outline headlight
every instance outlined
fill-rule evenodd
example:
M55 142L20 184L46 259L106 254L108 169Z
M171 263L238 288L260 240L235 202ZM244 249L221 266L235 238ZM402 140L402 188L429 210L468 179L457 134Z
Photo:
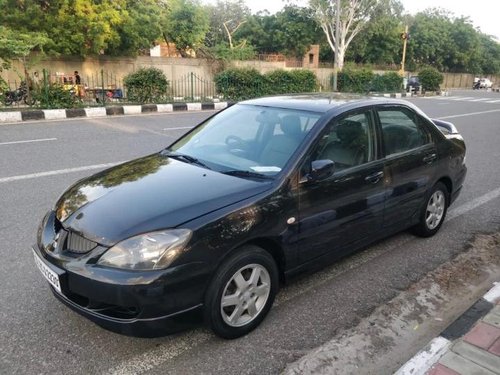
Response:
M163 269L167 267L181 254L192 235L192 231L187 229L173 229L162 231L149 233L129 238L119 243L107 250L99 260L97 264L101 265L118 268L138 270L150 270Z

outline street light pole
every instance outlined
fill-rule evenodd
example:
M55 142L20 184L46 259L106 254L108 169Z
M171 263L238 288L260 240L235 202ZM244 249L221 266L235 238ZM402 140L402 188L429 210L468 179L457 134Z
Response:
M404 76L405 72L405 65L406 51L408 36L408 25L405 26L405 31L402 35L403 43L403 49L401 65L400 74L402 76Z
M338 91L338 81L339 59L339 45L340 23L340 0L336 0L336 15L335 40L334 61L335 59L334 70L333 91Z

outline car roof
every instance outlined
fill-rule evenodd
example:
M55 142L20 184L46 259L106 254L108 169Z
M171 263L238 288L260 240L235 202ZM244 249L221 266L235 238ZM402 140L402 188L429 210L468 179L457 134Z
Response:
M360 107L378 104L409 104L399 100L377 97L373 97L354 94L334 93L319 93L317 94L303 94L280 96L265 97L261 98L248 100L239 103L242 104L289 109L293 109L321 113L325 113L333 109L340 109L344 107Z

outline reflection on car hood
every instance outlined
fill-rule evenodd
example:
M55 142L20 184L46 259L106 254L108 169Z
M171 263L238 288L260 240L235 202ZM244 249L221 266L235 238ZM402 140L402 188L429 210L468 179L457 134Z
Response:
M272 181L257 181L230 176L172 159L159 154L155 154L119 165L82 180L71 187L61 196L56 205L57 218L63 222L64 227L80 232L86 237L105 245L112 245L123 239L142 233L175 227L213 211L263 192L271 187Z

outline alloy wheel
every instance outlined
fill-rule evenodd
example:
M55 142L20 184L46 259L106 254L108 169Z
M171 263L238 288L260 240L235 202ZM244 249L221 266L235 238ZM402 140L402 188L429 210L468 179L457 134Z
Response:
M271 286L270 275L266 268L258 264L249 264L239 269L229 280L224 289L221 299L220 309L224 322L230 326L235 327L241 327L251 322L258 316L265 306L270 294Z
M444 212L446 205L446 199L444 193L440 190L436 190L431 196L428 202L426 210L426 217L425 215L426 224L429 230L435 229L440 223L443 217Z

